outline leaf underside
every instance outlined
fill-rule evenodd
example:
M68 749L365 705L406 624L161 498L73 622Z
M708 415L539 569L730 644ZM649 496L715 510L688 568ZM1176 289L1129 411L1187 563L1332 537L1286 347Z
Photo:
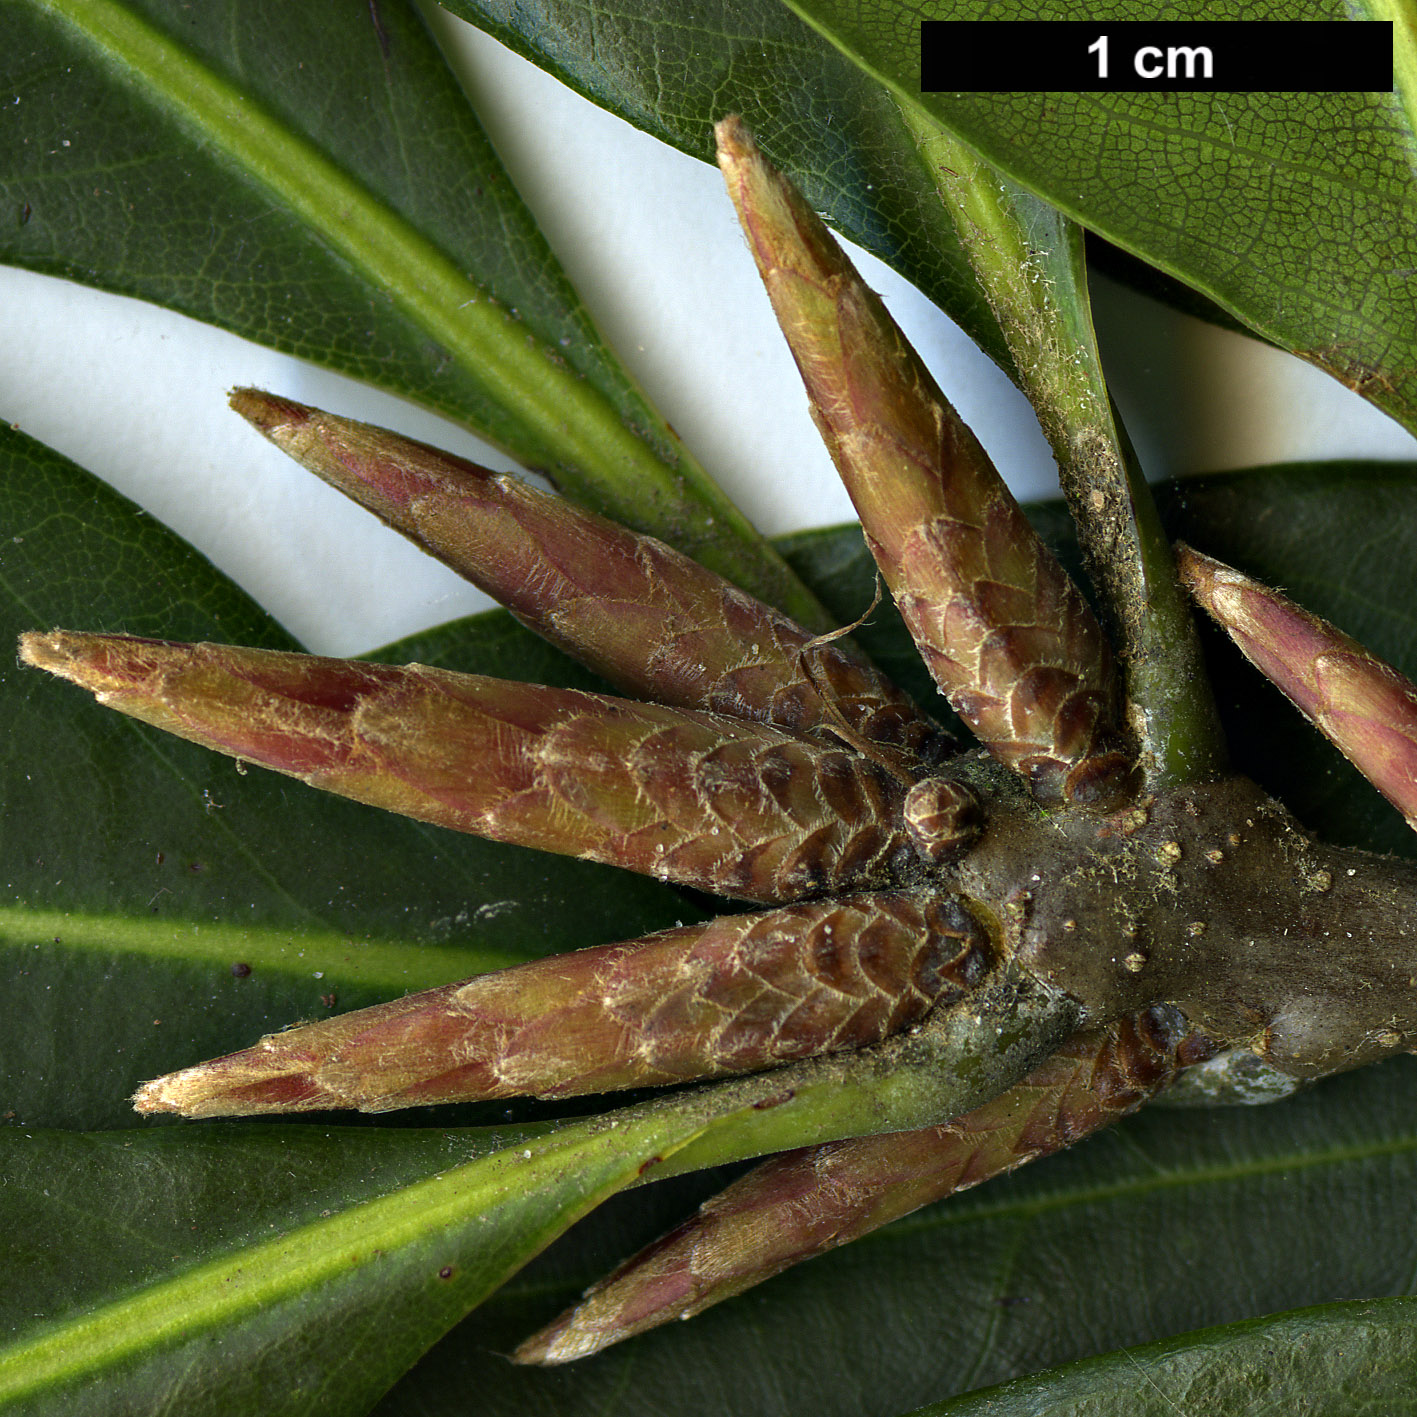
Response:
M922 1409L917 1417L1006 1417L1010 1414L1123 1410L1137 1417L1161 1417L1187 1410L1218 1412L1299 1410L1316 1417L1378 1416L1409 1410L1417 1367L1417 1299L1404 1297L1319 1306L1144 1345L1073 1364L1059 1372L1014 1382Z

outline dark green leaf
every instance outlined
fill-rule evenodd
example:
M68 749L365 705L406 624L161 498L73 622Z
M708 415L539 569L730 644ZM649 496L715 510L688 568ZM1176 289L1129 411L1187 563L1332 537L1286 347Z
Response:
M662 1108L624 1119L618 1130L594 1120L551 1130L473 1134L321 1132L314 1128L221 1127L91 1135L12 1129L0 1135L0 1173L6 1197L5 1268L27 1280L10 1288L0 1358L0 1405L37 1414L142 1414L164 1409L215 1417L362 1412L450 1326L587 1210L706 1128L704 1116Z
M1417 1299L1396 1299L1328 1305L1212 1329L1083 1361L1058 1372L1021 1380L921 1410L917 1417L1059 1417L1069 1414L1124 1414L1128 1417L1165 1417L1192 1409L1214 1417L1263 1417L1283 1410L1311 1417L1378 1417L1410 1411L1417 1378Z
M707 0L688 9L672 0L639 0L609 10L578 0L444 0L445 8L485 30L586 97L682 151L711 163L714 159L713 123L729 113L741 113L770 157L792 175L811 202L840 232L902 273L951 316L1003 369L1013 370L1011 356L943 209L929 172L892 99L785 8L755 0Z
M307 1232L356 1206L460 1166L520 1137L512 1130L480 1136L401 1130L199 1126L92 1135L12 1129L0 1134L0 1170L5 1183L4 1271L27 1281L5 1286L0 1305L0 1331L26 1358L0 1357L0 1392L27 1411L144 1412L178 1400L186 1411L199 1411L223 1378L200 1359L176 1387L142 1371L170 1344L159 1336L174 1304L186 1302L186 1319L213 1355L230 1354L224 1395L248 1410L280 1410L293 1393L324 1389L327 1411L365 1382L364 1364L343 1362L335 1334L312 1339L301 1362L282 1374L223 1341L218 1316L195 1311L192 1273L240 1255L264 1271L244 1288L268 1291L281 1266L273 1247L298 1245ZM466 1289L466 1273L437 1280L457 1245L450 1235L440 1251L422 1256L428 1289ZM85 1382L85 1363L105 1347L127 1347L125 1375L107 1364ZM69 1352L52 1352L55 1332L67 1334ZM387 1274L363 1280L392 1287ZM359 1251L349 1249L350 1268L359 1265ZM223 1318L238 1317L239 1302Z
M458 1394L476 1383L484 1412L575 1417L613 1407L627 1417L673 1413L889 1417L927 1401L1154 1337L1308 1304L1410 1292L1417 1262L1410 1226L1409 1190L1417 1182L1416 1065L1405 1061L1333 1081L1283 1105L1218 1113L1147 1112L1071 1154L931 1209L696 1318L569 1368L539 1373L489 1366L479 1353L506 1350L572 1300L582 1287L684 1214L709 1191L707 1180L618 1199L454 1333L378 1407L379 1417L429 1417L458 1409ZM1385 655L1417 672L1417 627L1389 589L1417 575L1417 466L1336 464L1209 477L1161 489L1169 528L1255 572L1281 581ZM1414 850L1398 816L1226 647L1217 646L1216 666L1242 767L1261 771L1271 789L1309 809L1315 826L1338 820L1347 840ZM860 614L874 575L856 529L806 534L784 543L790 558L840 616ZM930 692L894 612L878 611L860 638L917 694ZM1036 509L1038 527L1068 560L1077 558L1068 517L1056 506Z
M919 8L889 0L787 0L904 103L924 107L1002 170L1102 236L1199 290L1266 338L1322 367L1412 428L1417 426L1417 237L1417 206L1412 181L1414 77L1409 26L1396 25L1397 94L1188 92L1081 94L1039 93L919 94ZM1080 8L1074 3L1027 4L959 0L930 10L938 19L1137 19L1152 13L1128 0ZM1268 0L1262 5L1227 1L1172 8L1169 18L1350 20L1355 8L1333 1Z
M239 774L232 763L95 707L91 697L16 663L12 649L0 661L0 716L7 728L7 750L0 762L0 968L4 969L7 1024L0 1046L1 1110L30 1125L111 1126L134 1122L125 1099L141 1079L251 1042L260 1032L535 956L657 928L695 913L682 897L660 885L619 872L442 832L315 792L268 773ZM11 647L21 630L61 626L290 648L280 629L195 552L72 464L7 428L0 428L0 640ZM463 668L556 682L590 683L586 676L500 613L418 639L407 656L456 661Z
M617 1116L499 1136L245 1125L88 1133L33 1129L31 1119L135 1121L122 1100L141 1077L238 1043L341 985L343 1007L594 938L597 881L610 883L599 938L628 933L638 887L651 911L691 914L669 890L612 873L465 840L303 790L265 773L243 783L223 761L102 710L67 686L17 666L0 681L0 699L20 752L7 760L0 852L12 886L0 937L15 1024L5 1035L7 1117L0 1133L1 1273L25 1277L0 1309L0 1403L40 1413L142 1413L164 1404L211 1415L362 1411L448 1328L585 1211L676 1151L728 1158L801 1143L796 1116L836 1118L831 1136L859 1129L882 1105L835 1077L808 1079L782 1102L780 1076L663 1100ZM11 429L1 429L0 482L12 536L0 565L0 634L79 616L101 628L288 644L258 610L177 539L70 464ZM561 681L579 677L495 614L393 649ZM475 909L466 897L448 929L464 946L438 945L430 908L489 880L512 894ZM503 908L523 914L516 949L467 948ZM1013 1075L1032 1064L1048 1037L1035 1029ZM886 1080L891 1099L909 1101L905 1069ZM167 865L183 867L164 891Z
M0 259L154 301L390 389L459 419L580 499L684 546L740 582L812 615L809 599L647 403L599 337L505 173L409 0L318 7L246 0L239 24L220 6L189 6L174 0L15 0L0 19Z
M888 1412L1155 1335L1323 1300L1402 1292L1414 1267L1403 1204L1415 1180L1410 1068L1397 1066L1341 1080L1280 1108L1219 1116L1146 1115L1080 1153L920 1216L688 1324L566 1371L527 1374L496 1357L589 1279L692 1202L651 1189L607 1214L459 1331L387 1399L386 1413L458 1411L472 1391L484 1411L577 1413L614 1400L620 1412ZM52 998L43 1026L69 1020L56 1048L21 1026L4 1048L20 1089L40 1089L60 1114L121 1120L121 1094L148 1073L217 1048L319 1007L300 930L338 937L327 957L359 1002L402 992L418 948L440 943L434 922L476 902L516 897L516 860L534 868L540 899L507 919L472 920L449 977L495 959L618 935L641 890L650 916L684 908L648 883L391 822L153 736L40 675L11 668L0 681L8 718L30 757L9 757L3 854L18 904L69 911L65 928L110 914L114 932L72 948L26 937L11 942L13 1018ZM8 1152L25 1183L5 1190L14 1264L45 1277L17 1302L67 1334L62 1370L76 1379L89 1351L72 1343L86 1303L139 1344L133 1366L105 1370L144 1391L194 1354L136 1326L137 1303L186 1303L193 1266L257 1260L270 1299L285 1281L276 1250L247 1247L273 1224L326 1265L354 1203L386 1196L372 1215L404 1237L387 1262L363 1264L345 1288L322 1269L315 1309L273 1301L241 1320L240 1343L288 1335L294 1311L310 1326L309 1368L334 1369L335 1345L364 1344L370 1312L413 1315L362 1392L370 1394L481 1292L471 1279L446 1306L431 1279L470 1231L421 1224L422 1178L480 1145L403 1128L366 1144L360 1130L236 1125L83 1137L8 1135L49 1149ZM6 433L7 542L0 550L9 629L75 619L102 627L279 642L265 618L159 527L52 455ZM1339 604L1314 604L1390 656L1414 658L1411 624L1380 590L1417 572L1415 470L1343 466L1233 475L1184 485L1174 517L1195 543L1291 584L1327 588ZM534 1186L486 1211L508 1243L479 1271L470 1246L453 1267L491 1284L599 1186L613 1190L623 1156L603 1151L562 1187ZM860 614L874 579L854 528L793 538L786 550L844 620ZM305 1365L285 1358L237 1362L214 1389L198 1361L187 1409L275 1411L272 1383L304 1400ZM423 657L542 678L529 642L491 616L404 647ZM162 843L200 839L208 871L178 877L159 902L165 958L131 948L150 916ZM929 689L894 613L880 612L862 638L921 692ZM253 949L271 940L245 923L252 916L282 933L248 979L232 979L225 930ZM119 1213L127 1228L110 1264L96 1262L84 1225L107 1228ZM1389 811L1361 785L1351 799L1357 820L1380 821ZM1287 772L1302 785L1314 740L1307 729ZM272 990L244 1012L234 1006L269 973ZM78 859L64 849L78 814L87 825ZM81 1388L52 1388L59 1411L75 1411ZM359 1408L335 1385L326 1411ZM1066 519L1044 509L1044 534L1058 534ZM349 936L381 946L353 956ZM126 1201L146 1185L152 1210ZM480 851L501 858L476 874ZM516 933L536 921L535 947Z
M967 1390L1166 1334L1311 1304L1412 1292L1417 1258L1409 1198L1417 1181L1417 1063L1404 1060L1324 1083L1312 1092L1271 1107L1211 1112L1148 1111L1073 1151L921 1212L709 1311L566 1368L529 1373L489 1360L550 1318L592 1280L688 1210L704 1193L622 1196L511 1283L444 1342L378 1406L378 1417L436 1417L463 1410L459 1394L477 1391L479 1417L579 1417L612 1409L621 1417L659 1417L690 1411L701 1417L889 1417ZM1213 1412L1198 1400L1186 1412Z

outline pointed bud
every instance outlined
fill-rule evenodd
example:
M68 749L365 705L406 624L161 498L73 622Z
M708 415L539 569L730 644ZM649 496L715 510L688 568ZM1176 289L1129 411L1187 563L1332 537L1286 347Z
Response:
M783 1154L763 1164L702 1206L697 1215L656 1241L586 1293L581 1302L521 1345L512 1356L519 1363L556 1364L580 1358L670 1320L687 1318L792 1266L857 1238L920 1207L1073 1144L1142 1104L1176 1075L1179 1040L1152 1011L1100 1031L1076 1035L1028 1077L992 1101L945 1126L845 1140Z
M1304 610L1279 593L1217 561L1182 546L1176 551L1181 578L1199 604L1217 620L1247 657L1330 739L1417 830L1417 686L1330 624Z
M767 163L738 119L718 124L719 163L777 315L805 383L815 419L858 511L877 562L936 681L991 752L1029 778L1040 801L1104 801L1130 790L1130 766L1115 749L1116 687L1108 643L1079 592L1033 531L980 445L952 408L883 306L866 286L800 193Z
M896 879L913 855L900 815L903 784L872 761L774 728L720 716L413 665L402 667L239 648L54 631L22 637L21 658L92 690L102 703L208 747L297 777L313 786L432 823L498 840L613 864L717 893L771 903Z
M146 1083L134 1099L139 1112L176 1112L193 1117L356 1107L369 1112L416 1105L520 1096L559 1097L759 1070L825 1052L865 1047L919 1021L933 1006L959 1001L987 972L993 952L987 932L958 898L947 894L894 892L803 904L661 932L643 939L556 956L269 1036L252 1048Z
M238 389L230 404L278 447L498 600L530 628L628 692L678 706L707 709L807 732L835 721L821 690L851 730L870 740L934 761L944 757L952 746L947 736L877 671L841 643L821 643L796 623L658 540L642 536L512 475L500 474L401 436L253 389Z

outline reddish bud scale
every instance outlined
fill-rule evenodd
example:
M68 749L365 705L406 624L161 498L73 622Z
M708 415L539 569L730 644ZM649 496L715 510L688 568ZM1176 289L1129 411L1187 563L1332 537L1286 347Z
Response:
M1183 546L1176 551L1181 578L1200 605L1218 621L1250 661L1266 675L1417 829L1417 685L1327 622L1307 612L1282 595L1223 564Z
M952 746L947 736L874 669L838 642L815 645L809 631L663 543L639 534L509 475L502 475L400 436L255 390L242 389L232 396L232 406L284 451L497 599L527 626L628 692L673 705L704 709L808 732L836 722L817 686L822 686L850 729L868 739L932 761L944 757Z
M581 1302L520 1346L513 1357L523 1363L553 1364L572 1361L672 1319L687 1318L789 1267L854 1239L920 1207L1068 1146L1142 1104L1176 1075L1179 1044L1158 1013L1149 1011L1100 1031L1078 1034L1029 1076L987 1104L942 1127L851 1139L781 1154L706 1202L697 1215L656 1241L586 1293Z
M988 933L958 898L947 894L890 892L794 906L670 930L638 940L546 959L269 1036L255 1047L145 1084L135 1101L141 1112L175 1111L193 1117L354 1107L370 1112L423 1104L529 1095L556 1097L757 1070L821 1053L864 1047L920 1020L934 1005L955 1003L984 976L992 956Z
M763 159L737 119L718 124L719 162L781 326L797 360L816 420L859 513L874 556L936 681L991 752L1029 778L1040 800L1100 799L1125 789L1128 767L1114 749L1116 690L1109 644L1080 594L1032 529L978 442L953 410L882 304L861 280L817 216L795 189Z
M426 821L502 841L624 866L668 881L771 904L899 878L914 855L900 816L903 785L870 760L765 726L720 716L416 666L396 667L212 645L198 646L57 631L23 637L23 658L89 688L107 705L209 747L290 774L314 786Z
M976 792L967 783L943 777L932 777L916 782L907 794L903 808L905 825L920 856L933 865L939 865L970 847L982 833L985 817L983 806Z

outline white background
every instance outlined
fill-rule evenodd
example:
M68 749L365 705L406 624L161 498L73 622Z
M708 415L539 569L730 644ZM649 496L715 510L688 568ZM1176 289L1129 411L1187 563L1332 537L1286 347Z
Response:
M447 446L501 468L511 464L457 427L369 389L151 306L0 267L0 415L94 471L192 541L317 653L354 654L485 605L483 597L285 459L224 407L229 388L250 383ZM477 32L443 16L467 88L511 173L603 330L661 410L740 505L770 534L847 519L852 515L806 413L805 399L714 169L679 154L590 105ZM1417 457L1412 438L1326 376L1251 341L1216 331L1106 286L1098 291L1098 321L1115 391L1152 477L1300 457ZM1046 495L1056 484L1049 454L1024 400L943 315L877 261L852 252L1021 496Z

